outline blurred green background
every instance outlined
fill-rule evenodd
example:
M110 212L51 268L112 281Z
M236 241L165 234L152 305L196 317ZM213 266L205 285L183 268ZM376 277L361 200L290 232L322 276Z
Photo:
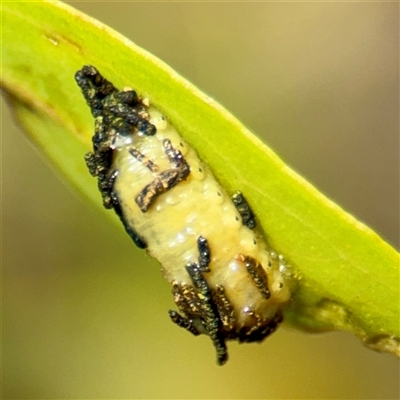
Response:
M174 307L169 285L162 278L157 263L135 247L125 233L100 217L96 209L72 192L27 140L11 119L9 110L3 102L2 133L2 161L3 360L3 398L177 398L374 399L399 398L399 361L393 356L367 350L353 335L342 333L310 335L284 327L261 345L241 345L229 343L230 361L222 368L216 366L214 350L206 337L194 338L170 323L166 309ZM340 205L373 228L393 245L399 248L399 124L398 3L127 3L70 2L77 8L107 24L159 57L231 111L267 143L289 164Z

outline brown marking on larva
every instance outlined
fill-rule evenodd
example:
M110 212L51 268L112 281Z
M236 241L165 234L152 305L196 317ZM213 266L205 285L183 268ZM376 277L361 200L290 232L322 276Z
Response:
M250 326L244 326L238 329L238 339L240 343L249 342L259 342L263 340L277 329L278 325L282 322L283 318L281 313L279 312L271 319L268 320L263 318L258 314L251 309L249 309L244 312L255 320Z
M225 293L225 291L222 285L217 285L215 290L213 292L213 299L218 311L218 313L224 329L228 332L232 332L234 330L234 326L236 321L234 310L230 302Z
M114 190L114 186L119 174L119 170L115 170L110 173L108 180L108 186L107 193L109 193L112 205L117 215L120 219L125 229L128 234L139 248L143 249L147 247L147 243L141 238L132 225L127 222L123 213L119 199L118 194Z
M211 258L211 256L209 246L207 239L201 236L199 236L197 240L197 244L199 253L199 257L198 262L200 268L202 272L210 272L209 266Z
M196 336L200 335L200 333L194 325L193 320L181 316L178 312L171 310L169 310L169 315L173 323L177 324L180 327L185 329L191 333Z
M189 166L186 161L182 154L179 150L174 148L170 140L168 139L164 139L163 142L163 149L169 160L172 166L177 169L188 170L187 172L188 174L190 170Z
M249 274L252 279L262 295L266 299L270 299L270 292L268 286L268 278L266 273L261 264L255 259L249 256L246 256L242 254L238 254L235 258L239 261L244 263Z
M190 168L180 151L175 149L172 145L169 139L164 139L163 144L163 148L173 168L163 171L156 177L136 196L135 201L143 213L148 211L149 208L158 196L168 191L187 178L190 172Z
M173 282L173 287L172 291L174 300L180 311L189 317L202 317L202 312L200 300L193 286L187 285L183 283Z
M131 148L130 147L129 152L134 158L140 162L152 172L157 172L159 169L157 165L142 153L136 149L135 148Z
M186 265L186 269L198 294L200 301L203 314L204 323L203 324L209 335L213 343L217 353L217 364L222 365L227 361L228 355L224 336L220 329L220 320L216 306L213 300L211 290L198 265L194 263Z
M247 201L243 195L240 191L236 191L231 197L232 201L240 215L241 216L243 225L249 228L250 229L254 229L256 226L254 215Z

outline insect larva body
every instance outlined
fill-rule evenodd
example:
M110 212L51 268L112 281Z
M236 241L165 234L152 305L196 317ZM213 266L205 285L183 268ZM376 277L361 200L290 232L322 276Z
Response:
M230 197L199 158L196 153L179 135L175 128L167 122L158 110L139 99L134 91L129 89L120 92L100 75L94 67L86 66L75 75L96 120L95 134L93 140L94 152L87 155L86 159L90 172L97 177L105 206L114 209L120 217L127 231L138 246L144 248L161 263L165 277L172 285L174 299L181 314L170 310L170 317L174 322L195 334L205 333L210 336L216 348L218 364L223 364L227 358L225 339L236 339L242 342L260 341L273 331L281 320L281 306L289 297L289 290L279 269L279 259L274 258L262 238L254 231L255 221L247 202L239 192Z

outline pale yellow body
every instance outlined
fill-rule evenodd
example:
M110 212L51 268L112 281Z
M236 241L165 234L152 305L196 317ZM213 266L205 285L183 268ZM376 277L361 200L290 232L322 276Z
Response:
M289 299L290 293L279 266L279 258L273 255L262 238L257 234L242 224L241 218L229 196L216 180L209 169L199 159L195 151L186 144L176 131L155 108L149 107L150 122L158 128L155 136L141 136L137 134L127 137L120 136L116 138L113 154L113 164L111 169L120 171L114 186L126 221L148 244L148 252L160 262L166 279L171 282L182 282L188 285L192 284L185 268L186 264L198 262L197 240L200 235L208 240L211 253L210 273L203 273L210 286L222 285L234 309L239 326L252 324L250 313L255 312L263 319L272 319L280 305ZM175 148L180 150L190 167L190 173L187 179L163 194L159 195L146 213L141 212L134 198L151 182L158 173L172 167L163 149L162 143L167 137ZM235 258L240 254L250 256L258 261L266 272L268 277L268 284L271 295L268 301L263 297L248 273L244 264ZM154 173L130 154L128 150L133 147L138 150L151 160L159 167L159 171Z

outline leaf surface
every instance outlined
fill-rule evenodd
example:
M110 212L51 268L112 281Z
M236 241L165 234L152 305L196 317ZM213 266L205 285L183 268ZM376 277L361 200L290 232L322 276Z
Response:
M296 285L292 301L286 312L286 320L299 327L314 331L333 329L349 330L361 337L367 344L380 350L399 353L399 254L371 230L338 207L285 165L271 150L222 107L181 77L164 63L111 29L66 5L56 2L3 2L3 59L2 84L13 106L15 114L32 139L73 184L98 207L101 203L95 181L87 172L83 160L83 154L91 149L93 120L74 79L74 73L85 64L95 65L103 75L118 87L131 86L162 111L211 168L228 193L240 189L249 201L270 244L287 259L293 269Z

